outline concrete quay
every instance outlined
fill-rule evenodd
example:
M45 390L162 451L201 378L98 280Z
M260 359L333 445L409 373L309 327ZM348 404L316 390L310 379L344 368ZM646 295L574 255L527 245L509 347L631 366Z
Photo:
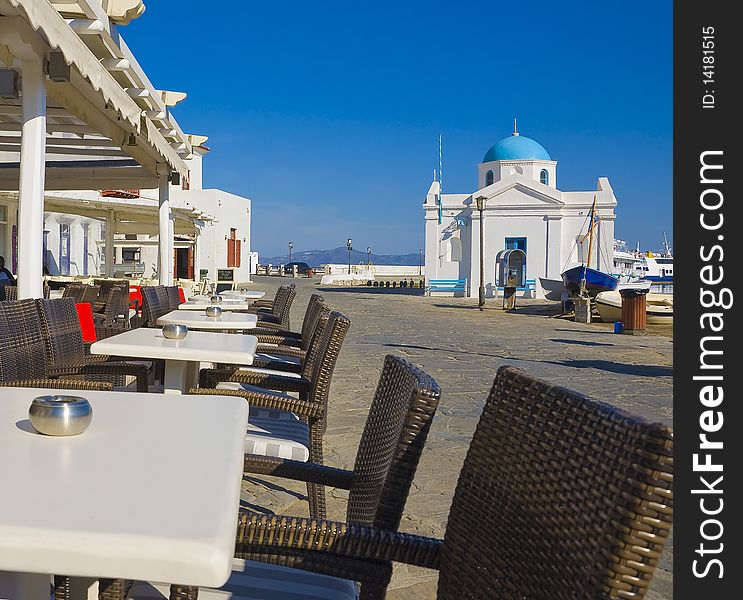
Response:
M515 313L499 310L501 300L488 300L484 311L478 310L476 299L423 296L420 289L336 288L319 286L319 278L288 278L257 276L250 287L272 296L279 284L297 283L297 295L291 313L291 328L298 331L310 293L320 292L332 308L339 310L352 320L333 378L325 446L326 464L351 469L385 354L401 355L433 375L442 387L442 398L409 496L401 530L424 535L443 536L458 473L497 369L502 365L514 365L544 379L648 418L668 423L672 421L672 364L673 344L671 327L649 326L647 336L614 335L612 323L581 324L560 316L558 303L518 299ZM277 479L247 477L244 484L244 508L281 514L308 515L303 486ZM433 571L398 565L387 596L391 600L435 598L437 574ZM672 546L670 539L647 596L649 600L672 599ZM329 519L345 519L345 491L328 489Z

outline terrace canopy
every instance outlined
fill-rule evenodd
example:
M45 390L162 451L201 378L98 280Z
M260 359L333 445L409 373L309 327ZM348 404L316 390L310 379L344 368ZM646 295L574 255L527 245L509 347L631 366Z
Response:
M163 283L172 283L173 212L169 201L169 184L189 175L184 159L191 154L193 137L184 134L168 110L186 95L155 89L118 33L116 24L124 24L144 11L140 0L0 0L0 190L18 191L19 213L19 239L25 240L19 250L18 277L20 297L41 297L42 289L43 217L45 190L159 189L157 227L160 242L159 271ZM74 213L72 201L64 209Z

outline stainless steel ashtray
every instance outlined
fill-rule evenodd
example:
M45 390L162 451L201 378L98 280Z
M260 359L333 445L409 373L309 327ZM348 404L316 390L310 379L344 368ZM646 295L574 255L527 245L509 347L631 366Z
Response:
M213 304L221 304L223 300L223 298L219 295L212 295L210 298L210 302Z
M206 315L209 317L221 317L223 310L220 306L212 305L205 308Z
M33 427L41 434L52 436L68 436L80 434L87 428L92 418L92 408L87 399L78 396L58 395L45 395L34 398L29 409L29 419Z
M173 339L177 340L185 338L188 332L188 327L184 324L178 324L170 323L162 326L162 332L164 337L169 339Z

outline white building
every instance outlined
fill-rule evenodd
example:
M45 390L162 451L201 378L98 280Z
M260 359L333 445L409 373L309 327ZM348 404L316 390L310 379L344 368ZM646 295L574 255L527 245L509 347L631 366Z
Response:
M43 253L45 270L50 275L92 276L133 274L146 278L158 278L158 189L140 190L122 190L47 192L45 200ZM251 203L249 199L216 189L202 189L202 160L208 149L202 145L195 146L192 157L184 161L189 168L189 178L178 185L170 184L170 203L173 214L174 253L172 258L174 278L182 280L218 279L220 272L231 271L234 281L250 282L251 266L250 237ZM5 254L7 266L14 271L17 263L18 244L14 237L17 230L17 195L11 194L0 195L0 247ZM106 269L106 228L113 225L113 263L110 269Z
M563 271L587 259L589 239L580 240L587 231L592 205L595 197L599 227L595 228L590 266L608 273L614 272L612 260L616 198L607 178L599 177L595 191L565 192L557 189L557 164L541 144L517 133L514 126L514 133L498 142L488 150L478 168L477 190L471 193L440 195L440 184L434 180L429 189L424 205L425 218L426 280L447 279L467 280L467 297L477 297L480 283L480 216L475 198L484 197L483 224L484 283L487 297L496 297L496 256L502 249L519 248L527 252L527 279L535 280L537 297L544 297L539 281L540 277L559 280Z

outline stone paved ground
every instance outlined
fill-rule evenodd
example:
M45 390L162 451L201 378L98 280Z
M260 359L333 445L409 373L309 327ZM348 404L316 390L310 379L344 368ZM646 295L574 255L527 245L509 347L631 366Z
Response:
M555 303L519 300L515 314L498 310L493 299L481 313L476 300L420 296L420 291L364 288L345 289L319 286L319 279L298 278L296 298L291 315L293 329L299 329L309 295L319 289L329 305L347 315L352 323L334 374L325 444L326 464L350 469L385 354L403 355L436 378L442 389L442 399L415 479L401 528L405 531L442 537L459 470L497 368L505 364L515 365L535 375L654 420L672 422L672 341L670 327L650 328L646 336L613 335L611 324L581 324L556 316ZM303 488L275 479L248 478L244 490L244 504L257 510L306 516ZM435 597L436 572L398 566L387 598L401 600ZM672 539L657 570L648 600L672 598ZM345 515L345 491L328 490L329 518L343 519ZM269 298L286 278L256 277L252 288L266 291Z

